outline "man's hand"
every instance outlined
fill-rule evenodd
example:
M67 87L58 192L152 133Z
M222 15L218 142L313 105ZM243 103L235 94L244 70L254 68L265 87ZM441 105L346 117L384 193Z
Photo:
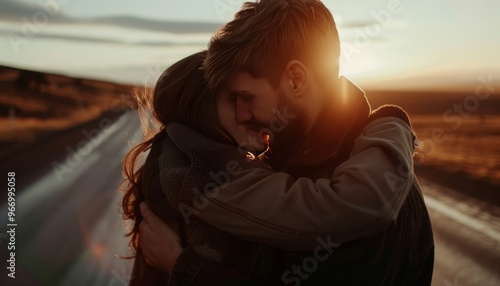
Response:
M144 255L147 264L167 273L171 273L178 257L182 253L182 248L179 235L156 215L153 212L145 202L141 202L140 208L143 219L139 226L139 245Z

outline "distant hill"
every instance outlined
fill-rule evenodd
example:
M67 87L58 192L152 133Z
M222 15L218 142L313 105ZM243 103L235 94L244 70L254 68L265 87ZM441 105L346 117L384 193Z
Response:
M470 109L474 115L491 115L495 114L500 115L500 90L498 90L487 98L483 100L477 98L477 109L473 109L474 99L474 89L459 92L433 91L382 91L378 90L374 91L366 91L367 96L373 109L381 105L390 103L398 105L402 107L410 114L442 115L450 108L453 112L456 105L464 106L463 110L467 113ZM469 106L466 109L464 105Z
M62 75L34 71L3 66L0 66L0 145L2 149L0 155L8 153L25 145L34 142L48 133L55 132L70 128L99 117L105 112L113 110L117 111L133 106L132 93L135 86L118 84L102 81L79 78L74 78Z

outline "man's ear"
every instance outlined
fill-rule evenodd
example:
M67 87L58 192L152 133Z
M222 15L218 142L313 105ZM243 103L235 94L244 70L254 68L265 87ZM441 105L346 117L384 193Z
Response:
M298 98L302 97L307 94L307 92L309 85L309 80L310 82L308 71L305 65L301 62L297 60L291 60L287 65L285 69L283 80L284 80L283 84L290 90L292 94Z

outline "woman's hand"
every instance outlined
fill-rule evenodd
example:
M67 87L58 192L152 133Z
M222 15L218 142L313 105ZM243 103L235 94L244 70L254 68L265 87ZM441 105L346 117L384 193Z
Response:
M156 215L153 212L145 202L141 202L140 208L143 219L139 226L139 245L144 255L147 264L160 270L170 274L172 271L178 257L182 253L182 248L179 235Z

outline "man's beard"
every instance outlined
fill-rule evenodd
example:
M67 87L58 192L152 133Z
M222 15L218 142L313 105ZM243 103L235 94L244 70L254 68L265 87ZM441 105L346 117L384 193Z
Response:
M276 117L278 122L276 125L284 126L278 130L273 130L273 134L270 134L269 143L269 148L273 156L283 152L288 154L291 150L295 150L300 144L300 143L305 136L308 130L307 118L304 113L304 108L291 100L282 91L278 91L278 97Z

